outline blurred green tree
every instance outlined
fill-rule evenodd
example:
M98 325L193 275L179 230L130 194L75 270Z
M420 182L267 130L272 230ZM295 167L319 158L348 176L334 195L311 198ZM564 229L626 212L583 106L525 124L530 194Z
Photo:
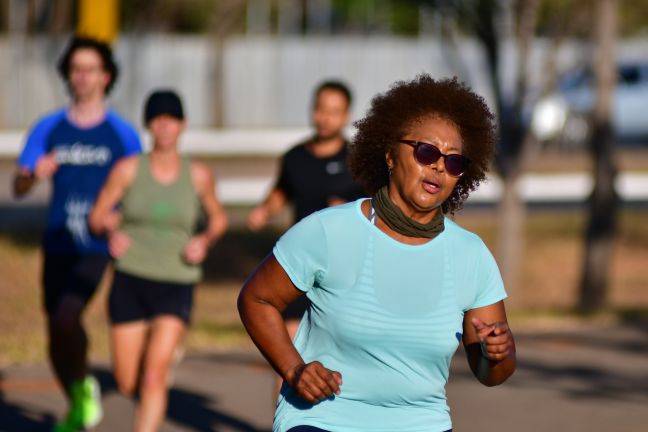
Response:
M469 8L474 7L476 1L436 0L298 0L299 7L305 10L310 2L320 2L318 9L321 13L332 17L331 31L337 34L391 34L403 36L417 36L422 31L420 24L422 7L437 11L446 11L449 4L453 7L460 3ZM122 0L120 7L122 31L149 31L187 33L208 33L210 29L210 18L214 9L219 7L228 0ZM72 30L75 18L75 0L0 0L0 31L6 32L10 27L10 9L25 4L33 12L27 16L11 17L25 21L18 26L32 29L33 33L48 33ZM539 9L537 35L551 34L556 20L566 17L579 21L580 17L570 14L578 7L590 8L595 2L578 0L541 0ZM648 30L648 0L637 0L630 2L622 2L619 6L619 34L624 37L645 35ZM251 2L266 2L271 12L268 19L274 22L267 28L273 33L277 31L277 12L280 0L244 0L247 8ZM587 37L587 26L575 26L571 36ZM300 33L309 34L312 30L309 26L305 18Z
M533 140L529 128L529 124L524 117L524 109L532 91L529 82L528 60L531 54L532 42L541 30L552 42L543 70L543 92L548 92L556 82L555 54L562 40L581 31L578 25L582 20L572 18L581 15L586 2L562 0L513 0L505 2L498 0L445 1L441 0L428 0L428 7L442 8L445 20L454 19L456 23L455 27L476 38L483 50L486 61L486 72L491 85L499 131L499 149L496 162L497 169L503 182L502 198L499 207L499 233L497 243L497 254L505 283L512 296L510 303L514 305L519 304L521 291L518 285L521 266L523 262L525 207L518 192L519 181L527 166L539 150L538 143ZM511 41L515 49L513 70L506 72L512 82L504 84L502 66L503 45ZM449 41L460 36L455 33L449 33Z
M147 32L151 31L158 32L187 33L205 33L210 30L211 18L215 10L221 2L212 0L193 0L189 1L167 0L129 0L121 2L121 13L122 31L129 32Z

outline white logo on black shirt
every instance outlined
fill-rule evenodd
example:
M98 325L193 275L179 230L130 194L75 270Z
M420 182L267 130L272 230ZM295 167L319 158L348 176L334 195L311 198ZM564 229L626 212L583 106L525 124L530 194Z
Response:
M326 171L329 175L333 175L340 174L343 170L344 167L342 162L338 161L332 161L326 164Z

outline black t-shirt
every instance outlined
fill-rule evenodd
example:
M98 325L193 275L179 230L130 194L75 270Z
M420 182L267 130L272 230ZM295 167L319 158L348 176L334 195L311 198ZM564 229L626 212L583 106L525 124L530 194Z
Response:
M294 147L285 154L282 159L280 176L277 185L286 195L289 200L293 202L295 209L295 223L314 212L329 206L329 200L336 197L345 201L351 201L365 196L362 187L352 179L347 167L347 142L339 152L332 156L324 158L318 158L306 149L307 141Z

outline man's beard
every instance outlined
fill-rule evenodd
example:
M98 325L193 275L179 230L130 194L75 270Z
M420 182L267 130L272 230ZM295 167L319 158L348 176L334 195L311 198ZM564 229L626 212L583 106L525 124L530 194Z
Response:
M326 134L321 134L318 132L316 132L315 139L316 142L326 141L338 138L342 136L342 132L343 131L339 130L334 132Z

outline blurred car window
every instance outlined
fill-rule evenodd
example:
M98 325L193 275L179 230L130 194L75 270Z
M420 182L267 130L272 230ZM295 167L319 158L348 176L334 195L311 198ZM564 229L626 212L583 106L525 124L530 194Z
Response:
M532 108L531 121L531 131L539 141L558 141L562 147L582 147L591 133L590 120L596 97L595 81L591 68L581 67L564 73L559 79L558 90L540 99ZM618 140L624 143L630 143L648 146L648 60L644 61L626 62L617 64L617 80L613 98L612 123Z

